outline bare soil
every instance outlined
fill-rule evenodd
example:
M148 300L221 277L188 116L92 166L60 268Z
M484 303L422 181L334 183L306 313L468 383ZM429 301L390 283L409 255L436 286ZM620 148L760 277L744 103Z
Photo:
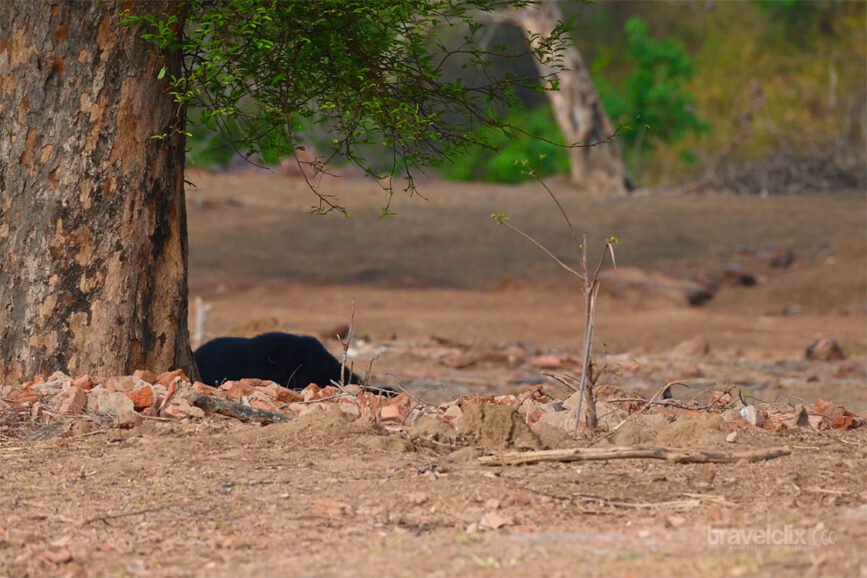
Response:
M133 429L83 427L47 442L28 442L28 424L0 434L0 576L753 576L867 576L867 428L841 431L738 429L734 444L724 441L730 430L711 420L667 423L651 440L625 430L617 443L648 443L680 448L745 450L789 446L792 455L760 463L684 464L647 460L542 464L517 467L483 467L478 461L479 448L422 440L323 409L284 424L255 427L217 416L190 422L147 421ZM374 356L373 381L401 385L432 403L462 395L520 392L540 382L541 361L452 363L451 352L520 351L567 361L578 356L582 310L578 285L530 244L490 221L489 213L502 212L565 259L570 256L569 238L544 192L531 185L516 187L422 183L427 200L398 198L395 219L376 220L383 196L374 183L347 179L326 186L352 209L353 219L308 214L315 199L299 181L257 173L213 175L193 174L189 202L192 295L211 305L206 336L281 330L329 336L348 320L355 299L353 362L364 369ZM739 386L744 394L767 402L830 399L867 418L867 312L867 204L862 194L758 198L726 196L608 200L590 197L554 183L579 230L588 230L594 243L611 234L619 235L618 263L682 278L737 262L759 278L757 287L725 287L702 309L663 296L608 286L601 298L597 346L598 360L609 367L602 380L648 397L667 381L682 380L704 390ZM850 359L833 362L805 361L804 348L819 334L837 338ZM791 268L773 269L753 253L772 244L790 247L797 257ZM710 353L674 356L672 347L698 335L709 340Z

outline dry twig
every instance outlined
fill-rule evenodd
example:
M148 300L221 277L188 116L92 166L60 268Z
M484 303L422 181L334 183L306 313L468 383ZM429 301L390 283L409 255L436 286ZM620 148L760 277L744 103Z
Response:
M758 462L792 454L792 450L786 447L752 451L730 452L711 450L701 450L658 448L615 447L613 448L580 448L517 452L509 452L497 455L479 457L480 464L489 466L506 465L520 465L547 462L562 462L622 459L656 459L670 461L677 463L732 463L740 461Z

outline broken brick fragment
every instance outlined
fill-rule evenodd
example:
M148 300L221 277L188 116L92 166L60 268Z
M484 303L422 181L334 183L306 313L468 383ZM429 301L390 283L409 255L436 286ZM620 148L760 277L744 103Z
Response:
M124 394L133 401L134 409L140 411L146 408L154 406L154 394L153 389L149 384L132 391L125 392Z
M79 389L87 391L91 390L94 386L94 382L90 375L86 374L78 377L72 380L71 385Z
M175 370L164 372L157 376L156 383L168 387L179 378L184 381L191 381L182 369L175 369Z
M75 386L71 386L60 393L55 400L55 409L57 413L68 415L76 415L81 413L85 408L87 404L87 393L83 390Z
M156 383L159 377L151 371L142 369L139 369L134 372L134 376L150 384Z

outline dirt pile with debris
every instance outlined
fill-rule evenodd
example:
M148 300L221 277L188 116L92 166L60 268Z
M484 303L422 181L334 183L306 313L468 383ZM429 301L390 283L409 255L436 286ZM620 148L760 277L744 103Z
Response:
M299 391L284 388L273 382L256 379L229 381L216 388L189 379L180 369L158 375L141 369L132 375L111 377L98 382L89 376L72 377L59 372L14 386L0 386L5 428L28 423L32 440L87 434L89 424L126 429L138 427L146 420L197 420L219 418L266 424L289 421L320 413L323 405L341 413L346 420L370 423L420 442L456 448L469 445L487 450L540 450L575 446L577 392L561 400L547 387L539 384L520 394L463 396L435 406L405 391L395 395L383 395L356 385L309 386ZM609 385L596 387L597 440L622 445L702 446L717 447L732 441L739 431L755 428L773 432L796 428L849 430L867 424L867 415L857 415L841 405L820 399L813 403L789 404L749 402L738 388L712 391L706 399L673 399L671 383L649 398Z

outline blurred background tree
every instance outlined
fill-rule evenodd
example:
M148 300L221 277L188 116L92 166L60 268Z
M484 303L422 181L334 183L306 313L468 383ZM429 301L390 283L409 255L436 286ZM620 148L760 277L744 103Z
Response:
M616 126L631 179L643 186L675 185L713 174L721 184L753 193L763 189L808 190L863 185L867 123L867 80L865 76L867 3L832 0L753 0L746 2L709 1L686 3L624 1L597 3L564 2L559 5L571 22L575 44L588 63L606 109ZM524 179L516 160L541 158L542 175L568 174L569 166L566 151L551 143L564 143L544 94L519 89L517 103L496 112L521 131L481 129L478 142L438 169L446 179L515 182ZM206 129L193 132L191 159L195 164L224 165L234 152ZM526 35L512 24L502 23L493 28L484 42L517 53L526 50ZM496 76L536 76L531 59L499 57L492 68ZM472 83L483 83L457 58L443 74ZM324 129L310 145L327 148L328 134Z

